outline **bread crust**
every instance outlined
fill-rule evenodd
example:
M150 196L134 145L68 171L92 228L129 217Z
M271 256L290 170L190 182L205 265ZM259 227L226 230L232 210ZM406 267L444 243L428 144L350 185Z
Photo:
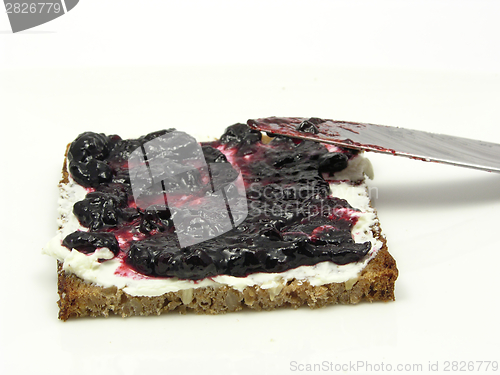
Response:
M281 290L260 288L259 286L248 286L241 291L226 285L196 288L171 292L158 296L133 296L116 287L104 287L88 282L73 274L64 271L61 262L57 262L59 305L59 319L65 321L70 318L90 316L94 317L114 315L125 317L140 315L158 315L172 311L183 313L190 311L205 314L218 314L246 309L261 310L270 310L283 307L297 308L304 305L314 309L334 304L356 304L362 301L394 301L394 288L398 273L395 261L388 251L386 241L379 226L372 227L375 236L383 245L376 255L366 266L356 280L313 286L307 281L292 279L283 284ZM67 160L65 157L60 184L68 183Z

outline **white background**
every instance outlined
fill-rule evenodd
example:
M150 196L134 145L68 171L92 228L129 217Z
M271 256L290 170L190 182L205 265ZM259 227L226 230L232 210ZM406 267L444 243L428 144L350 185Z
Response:
M83 0L65 16L25 32L12 34L6 13L0 13L0 89L2 226L2 255L0 329L0 369L2 373L75 374L215 373L246 374L255 373L298 374L298 365L365 361L373 365L422 364L425 373L431 361L444 371L445 361L473 361L500 361L498 288L500 175L370 153L376 176L371 185L378 194L373 200L400 271L395 302L256 313L248 312L217 316L177 315L150 317L71 320L64 323L57 320L55 260L41 255L41 249L55 232L57 185L65 145L85 130L133 136L168 127L218 136L227 125L263 116L311 116L386 124L500 142L500 3L493 1L153 1Z

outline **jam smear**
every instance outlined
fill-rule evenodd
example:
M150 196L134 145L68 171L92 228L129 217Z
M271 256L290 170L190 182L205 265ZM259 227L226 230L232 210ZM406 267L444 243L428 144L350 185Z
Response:
M93 252L99 248L107 248L114 253L113 254L117 255L119 251L119 245L117 240L115 236L110 233L88 232L76 231L66 236L63 241L63 245L71 249L75 249L83 253L88 254Z
M89 232L76 231L64 238L63 245L88 253L100 247L107 247L123 261L122 274L126 265L143 275L197 280L218 275L246 276L256 272L281 272L304 265L313 265L327 260L340 265L361 260L371 248L371 242L355 243L350 232L357 219L357 211L344 200L330 196L330 185L322 176L346 169L348 159L356 155L355 151L330 152L322 143L275 135L268 144L261 143L261 133L245 124L236 124L227 128L219 140L202 144L203 153L213 175L208 179L194 169L188 173L170 176L162 181L161 193L173 193L188 188L192 195L178 195L169 205L184 204L192 217L193 233L202 225L205 230L215 233L220 229L209 220L219 214L205 202L205 198L217 190L226 188L227 195L231 193L232 184L241 170L247 198L247 216L239 226L210 239L184 248L180 248L171 211L161 207L161 198L152 193L150 206L146 209L139 209L134 202L130 180L128 159L132 152L154 138L173 131L173 129L152 133L138 139L124 140L115 135L109 136L88 132L82 134L70 146L68 157L71 175L81 185L92 188L83 200L74 204L74 213L82 225L89 228ZM321 119L312 118L295 123L297 131L315 133ZM236 218L244 211L241 207L231 207ZM160 157L164 151L159 145L157 150L148 150ZM190 143L185 141L183 155L189 154Z

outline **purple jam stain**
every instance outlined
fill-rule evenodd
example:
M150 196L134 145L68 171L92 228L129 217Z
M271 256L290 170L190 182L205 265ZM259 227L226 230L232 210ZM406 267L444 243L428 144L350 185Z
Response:
M199 213L203 196L232 183L238 174L233 166L241 171L247 195L248 215L242 223L230 231L195 245L180 248L170 210L158 210L156 203L161 203L157 196L151 195L151 205L145 210L137 208L134 202L129 174L128 158L133 151L153 139L173 130L169 129L149 134L138 139L124 140L115 135L109 136L88 132L82 134L70 146L68 160L72 177L79 183L89 189L85 199L74 204L74 213L82 225L89 228L89 232L75 232L64 238L63 245L88 253L100 247L108 247L122 262L118 273L122 275L142 274L146 277L175 277L194 280L221 275L244 276L257 272L281 272L304 265L313 265L327 260L340 265L358 261L368 253L372 243L354 243L351 231L357 220L357 211L344 200L330 196L330 187L323 174L332 174L346 168L348 159L357 154L355 150L343 149L339 152L329 152L327 146L317 142L294 139L284 136L276 136L267 144L261 143L261 133L245 124L236 124L227 128L218 141L202 143L203 152L207 163L223 163L226 168L218 168L217 186L196 176L176 176L165 179L162 190L173 194L180 185L190 184L192 195L179 195L177 201L187 204L194 218ZM294 131L314 134L323 120L315 118L307 119L294 118L281 120L273 117L273 126L292 126ZM208 223L207 230L218 230Z

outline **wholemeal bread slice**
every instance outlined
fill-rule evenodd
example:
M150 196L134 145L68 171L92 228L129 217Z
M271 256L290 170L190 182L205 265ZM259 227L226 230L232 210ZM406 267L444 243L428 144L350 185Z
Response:
M307 281L289 280L276 295L268 289L263 289L257 286L248 286L242 292L228 286L198 288L166 293L160 296L132 296L117 287L106 288L84 281L73 274L69 274L62 270L61 262L58 262L59 319L66 320L73 317L119 315L123 317L138 315L160 315L174 310L183 313L190 311L205 314L217 314L237 311L247 308L255 310L270 310L282 307L298 308L304 304L314 309L333 304L356 304L362 301L394 301L394 286L398 273L395 261L388 252L384 240L384 246L363 271L355 282L332 283L312 287Z
M166 292L159 295L139 295L135 293L128 293L125 288L113 285L104 286L90 280L84 280L85 276L78 275L70 268L64 267L64 259L58 259L57 264L59 302L59 319L64 320L71 318L88 316L95 317L102 316L106 317L114 314L124 317L139 315L157 315L171 311L183 313L190 311L208 314L217 314L238 311L244 309L269 310L281 307L297 308L304 305L314 308L335 304L356 304L362 301L394 301L394 286L398 273L395 261L388 252L386 240L382 234L376 213L373 209L374 223L370 228L375 242L379 242L379 248L371 257L364 268L355 277L341 282L317 283L312 284L308 279L294 278L284 278L280 284L270 288L257 283L243 287L236 287L230 284L216 283L206 286L187 288ZM60 185L62 189L70 183L71 177L68 172L68 162L65 158ZM62 225L69 219L62 216L61 221ZM67 199L67 195L63 194L63 199Z

